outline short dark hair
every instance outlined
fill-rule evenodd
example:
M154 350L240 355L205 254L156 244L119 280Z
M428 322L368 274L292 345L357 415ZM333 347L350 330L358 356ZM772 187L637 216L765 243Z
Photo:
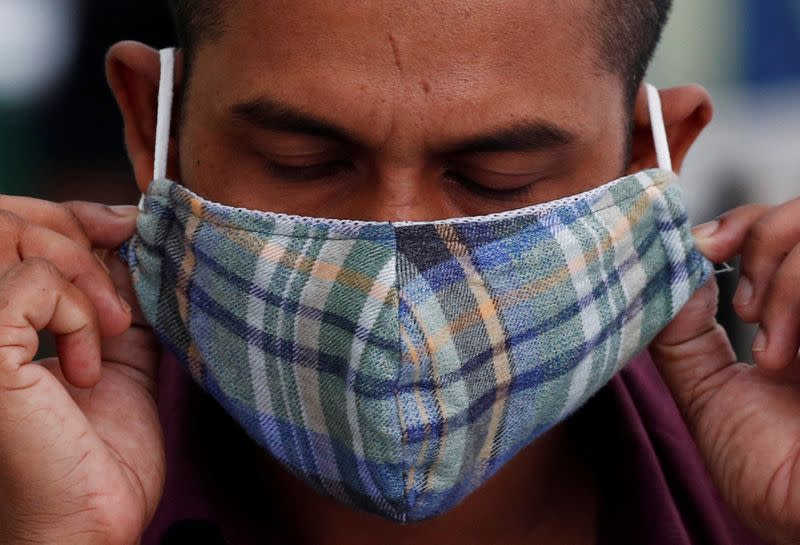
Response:
M663 31L668 21L672 6L674 0L604 0L605 6L600 8L598 40L600 56L608 69L621 75L626 91L629 105L633 104L639 87L643 80L661 39Z
M197 48L203 42L217 38L223 30L224 18L224 4L229 0L168 0L173 16L179 46L183 49L191 63Z
M673 0L603 0L599 8L599 15L596 20L601 58L607 69L619 74L623 78L628 104L632 105L639 87L660 41L663 30L668 20ZM197 46L220 35L224 25L224 5L231 0L168 0L173 12L179 44L186 52L188 64L190 69Z

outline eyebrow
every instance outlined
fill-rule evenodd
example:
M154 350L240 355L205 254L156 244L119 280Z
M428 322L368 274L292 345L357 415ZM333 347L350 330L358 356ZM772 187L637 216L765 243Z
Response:
M495 132L471 138L447 147L445 153L459 155L486 153L519 152L532 152L566 146L573 143L577 139L577 135L567 130L545 121L534 121L520 122L509 127L500 129Z
M257 99L252 101L237 104L230 108L230 112L233 118L264 130L294 133L330 139L352 144L358 144L358 139L347 130L294 108L274 101L262 99Z
M569 145L577 139L577 135L542 119L522 122L485 134L448 144L443 147L443 154L462 155L485 153L520 152L531 152ZM267 99L256 99L251 101L236 104L230 108L230 113L233 118L263 130L300 134L329 139L356 146L365 147L353 133L328 121L319 118L288 105Z

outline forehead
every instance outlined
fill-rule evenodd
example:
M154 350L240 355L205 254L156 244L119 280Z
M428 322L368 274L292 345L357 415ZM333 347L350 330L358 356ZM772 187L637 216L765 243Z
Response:
M308 109L309 105L331 111L349 110L354 103L359 106L359 115L378 116L370 121L388 125L392 122L384 117L415 113L421 118L432 112L457 116L467 107L471 115L491 115L499 109L510 115L536 110L550 116L580 117L580 109L597 110L603 106L597 91L604 85L621 89L598 61L592 25L596 1L592 0L235 0L227 4L222 36L198 50L195 71L207 92L213 92L221 104L255 97L266 92L273 98Z

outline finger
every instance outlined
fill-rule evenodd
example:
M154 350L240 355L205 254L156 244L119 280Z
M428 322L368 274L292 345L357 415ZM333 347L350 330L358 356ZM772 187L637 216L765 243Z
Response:
M40 225L64 235L85 247L116 248L133 234L138 213L137 207L111 207L97 203L81 202L69 202L61 204L39 199L0 195L0 210L6 210L28 222Z
M101 375L100 336L96 312L88 297L64 277L56 266L42 259L29 259L9 269L0 279L0 377L0 388L17 389L28 387L24 367L32 361L38 349L37 332L46 329L56 335L60 361L64 375L70 384L82 388L90 388L98 383Z
M113 339L104 339L102 345L102 358L106 365L116 364L119 371L125 373L138 382L155 398L157 394L157 379L161 348L154 333L145 318L139 306L130 278L129 270L116 254L109 254L106 259L113 282L124 298L132 303L132 327L120 336Z
M65 236L40 226L27 223L6 213L0 219L0 274L6 271L2 268L32 258L41 258L57 266L63 275L85 293L92 301L102 318L101 327L104 335L111 336L121 334L130 324L129 305L120 298L106 270L93 253Z
M695 227L692 232L698 249L710 260L715 263L722 263L731 259L741 253L751 227L772 209L768 205L752 204L733 209L711 222Z
M91 242L86 234L77 217L64 207L56 203L44 200L25 197L21 197L0 195L0 209L10 213L27 222L37 224L60 233L86 248L91 248Z
M719 288L716 278L712 277L702 286L698 289L678 315L659 334L653 343L672 346L684 344L691 341L699 335L716 326L716 316L718 304Z
M797 221L800 216L800 198L773 209L762 217L751 227L742 251L740 283L734 301L735 310L742 320L753 323L760 321L767 293L770 289L771 280L789 252L800 243L800 222Z
M783 385L792 384L790 385L800 386L800 354L791 364L779 370L772 370L762 367L758 367L761 374L775 383Z
M65 277L88 296L96 308L101 320L101 328L104 336L115 336L126 330L130 325L130 306L118 293L105 267L92 252L81 247L62 235L38 226L28 224L26 231L22 234L17 251L23 260L31 258L42 258L56 265Z
M102 261L107 268L113 284L121 298L128 303L131 309L131 314L132 324L136 326L148 328L150 327L138 303L138 298L132 284L129 268L122 260L117 252L108 252L104 257Z
M764 369L774 371L784 369L796 359L800 348L800 245L798 245L789 254L780 266L775 271L764 299L763 310L760 323L760 329L753 346L753 357L758 366Z
M152 331L148 327L134 326L118 337L113 339L103 339L101 343L102 359L107 366L115 365L117 370L125 374L137 382L153 397L157 397L158 372L161 353L161 347Z
M94 247L112 249L117 248L132 236L136 229L136 221L140 213L136 206L108 206L97 203L74 201L64 203L64 207L72 212L80 223Z

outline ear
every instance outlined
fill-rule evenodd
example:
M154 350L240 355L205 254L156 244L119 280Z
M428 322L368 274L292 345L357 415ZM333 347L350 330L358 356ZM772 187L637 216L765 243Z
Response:
M703 130L713 119L713 105L709 94L702 86L690 85L660 91L663 115L675 172L680 172L685 158L689 150ZM631 157L628 172L633 173L658 166L650 119L646 89L643 84L639 89L634 110Z
M158 51L138 42L126 41L115 44L109 51L106 58L106 71L107 79L123 116L126 146L137 184L144 194L153 178L154 155L160 76L160 60ZM175 136L177 127L173 119L169 149L168 176L172 179L180 179L177 153L178 149ZM183 56L180 52L176 60L175 95L179 97L179 91L182 81L182 60Z

